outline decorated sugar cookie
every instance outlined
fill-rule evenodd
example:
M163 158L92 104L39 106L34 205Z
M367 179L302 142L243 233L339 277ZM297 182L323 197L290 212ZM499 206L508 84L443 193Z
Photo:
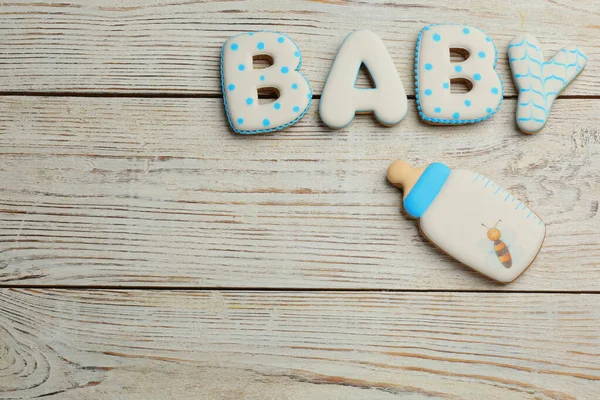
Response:
M253 134L277 131L293 124L302 118L309 109L312 99L312 90L309 83L299 71L302 61L300 50L288 36L280 33L266 31L241 34L228 39L223 46L221 58L221 77L225 108L229 122L234 131L244 134ZM258 89L271 89L280 95L273 103L259 104ZM265 68L253 69L253 61L255 57L272 59L273 64Z
M388 167L387 178L395 186L403 188L404 209L411 217L419 219L420 230L426 238L445 252L464 264L497 281L507 283L516 279L533 261L541 248L545 235L545 225L538 216L523 203L489 179L475 172L464 170L452 170L442 163L434 163L424 168L415 169L402 161L397 161Z
M539 42L533 35L516 36L509 44L508 53L514 81L519 90L516 117L517 124L522 131L529 134L537 132L543 128L546 123L554 101L561 91L567 86L582 72L587 62L587 57L578 47L572 46L565 48L556 53L552 59L546 62Z
M495 69L497 58L497 52L494 44L489 36L479 29L464 25L430 25L424 27L419 34L416 50L416 60L415 64L417 101L420 116L426 122L434 124L463 124L480 122L490 117L498 111L503 97L503 88L501 80ZM472 88L468 93L451 93L450 87L453 80L466 80ZM469 56L463 62L451 62L450 49L455 49L459 52L465 53Z
M374 33L368 30L359 30L351 33L347 36L337 54L323 90L319 108L320 117L325 124L331 128L342 128L350 124L357 113L373 113L379 122L388 126L398 124L407 114L407 97L402 83L392 60L382 40ZM376 88L356 88L355 84L362 63L366 66Z

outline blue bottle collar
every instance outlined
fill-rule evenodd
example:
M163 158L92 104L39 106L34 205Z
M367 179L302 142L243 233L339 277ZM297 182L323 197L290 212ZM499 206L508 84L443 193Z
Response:
M410 215L415 218L419 218L423 215L430 205L435 199L446 181L450 173L450 169L445 165L441 163L431 163L425 170L419 178L404 201L404 210Z

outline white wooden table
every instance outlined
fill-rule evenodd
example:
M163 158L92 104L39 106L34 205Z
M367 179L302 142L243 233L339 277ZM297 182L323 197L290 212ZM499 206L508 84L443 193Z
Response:
M397 2L372 0L272 1L101 0L0 1L0 399L43 397L55 399L390 399L394 398L503 399L599 399L600 393L600 4L599 0ZM439 160L453 167L473 169L494 178L532 206L548 224L546 244L532 267L515 283L501 287L442 255L419 235L416 223L399 213L400 193L385 182L385 167L399 157L420 165ZM315 101L308 115L297 125L280 133L251 137L235 136L226 125L219 85L220 46L232 34L262 29L284 31L297 41L305 59L302 69L314 88ZM487 31L499 48L499 71L505 83L505 100L498 115L474 126L431 127L419 121L414 100L413 54L417 34L424 24L446 21L470 24ZM343 37L357 28L370 28L384 39L409 95L409 114L399 126L384 129L368 116L360 116L346 129L331 132L318 120L317 109L324 80ZM520 134L514 123L516 97L506 55L508 41L522 32L536 35L549 56L566 44L579 44L590 58L586 71L558 98L546 129L534 137Z

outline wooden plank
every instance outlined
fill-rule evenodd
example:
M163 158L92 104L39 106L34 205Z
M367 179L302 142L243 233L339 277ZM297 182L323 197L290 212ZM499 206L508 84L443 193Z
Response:
M383 38L402 77L408 93L414 93L414 51L418 32L425 24L445 22L465 23L481 28L493 38L498 48L500 57L498 68L505 83L507 95L515 95L506 54L509 41L518 34L531 33L538 37L548 56L569 44L578 44L586 51L591 61L581 76L563 93L567 95L600 95L600 63L594 61L600 59L598 4L596 0L583 0L576 3L538 0L491 2L438 1L398 2L371 0L356 2L342 0L310 1L281 0L266 2L226 1L186 1L128 0L108 3L104 0L85 0L55 1L21 0L0 3L0 91L161 93L220 94L219 59L221 46L228 37L243 32L262 30L274 30L289 33L302 49L305 63L302 69L312 84L316 94L320 93L334 57L344 37L353 29L370 28Z
M276 399L343 398L362 399L423 398L448 399L479 398L483 392L488 399L593 399L600 391L600 312L597 295L444 293L417 294L381 293L131 291L81 291L1 289L0 302L0 396L4 398L47 397L64 399L119 398L126 392L129 398Z
M397 128L383 128L367 116L360 116L345 130L330 131L317 122L316 105L298 125L278 134L250 137L233 134L227 127L220 99L88 98L24 97L0 97L0 282L9 285L122 285L204 287L269 287L518 290L599 290L600 228L598 212L600 156L600 100L559 100L544 131L534 137L521 134L514 125L514 100L506 101L499 114L484 123L461 127L432 127L419 122L412 100L408 117ZM472 169L492 178L531 206L549 226L546 243L533 266L515 284L500 287L448 258L419 236L416 223L399 212L401 193L386 183L384 170L398 157L418 165L441 160L454 168Z

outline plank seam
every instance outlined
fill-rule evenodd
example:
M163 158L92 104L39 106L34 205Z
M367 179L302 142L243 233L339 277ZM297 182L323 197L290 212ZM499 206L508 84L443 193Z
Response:
M143 291L191 291L254 292L339 292L352 293L373 292L382 293L386 292L393 293L496 293L500 294L504 293L509 294L578 294L595 295L600 294L600 290L565 291L539 290L505 290L499 289L463 290L441 289L391 289L369 288L324 288L314 287L298 288L276 287L207 287L161 286L127 286L105 285L87 285L83 286L71 285L12 285L0 284L0 289L50 289L80 291L97 290L120 290Z
M23 97L78 97L101 98L180 98L185 99L190 98L221 99L223 95L214 93L154 93L142 92L138 93L90 92L42 92L20 91L0 91L0 97L18 96ZM600 99L600 95L560 95L556 99ZM510 100L517 99L519 95L506 95L502 99ZM311 97L315 100L320 100L321 96L319 93ZM416 96L412 94L406 96L410 100L416 100ZM258 96L263 99L273 98L272 96Z

